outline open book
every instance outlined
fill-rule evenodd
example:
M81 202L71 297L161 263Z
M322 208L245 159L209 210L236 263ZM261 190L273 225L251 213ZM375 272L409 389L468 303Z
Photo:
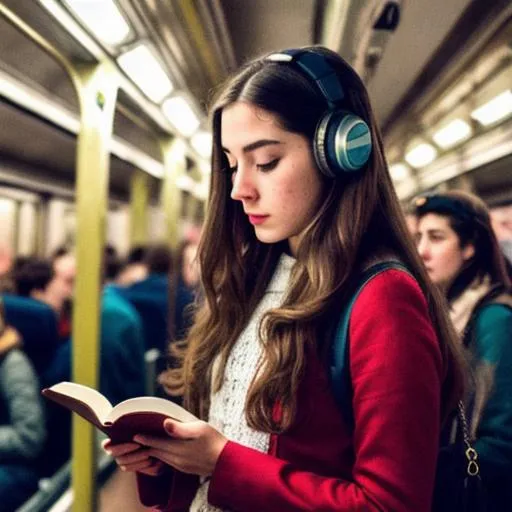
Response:
M168 436L163 426L164 420L170 418L182 422L198 420L194 415L175 403L161 398L153 397L139 397L126 400L114 406L100 393L96 390L83 385L71 382L61 382L41 391L43 395L53 401L78 414L109 436L116 443L130 442L136 434L160 436Z

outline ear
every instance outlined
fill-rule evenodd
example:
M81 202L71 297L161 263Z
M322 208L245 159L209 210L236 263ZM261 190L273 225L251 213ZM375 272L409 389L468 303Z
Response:
M467 261L474 257L475 253L475 248L473 244L472 243L468 243L462 250L462 256L464 261Z

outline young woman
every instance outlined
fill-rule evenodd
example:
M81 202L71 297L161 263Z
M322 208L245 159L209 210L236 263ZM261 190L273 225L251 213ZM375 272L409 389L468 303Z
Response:
M227 85L213 109L213 158L212 181L203 236L199 248L204 303L189 334L183 367L173 374L186 406L204 421L179 424L166 419L167 439L135 436L134 443L106 447L124 470L138 472L141 502L167 510L296 511L430 511L441 421L453 408L461 391L461 375L455 339L436 293L429 285L407 229L387 170L381 138L362 81L336 53L316 47L282 52L247 64ZM329 351L344 302L357 276L375 261L399 258L412 273L388 269L368 283L354 305L350 325L350 364L354 425L349 425L336 402L329 377Z
M415 200L418 219L418 249L431 278L444 292L450 304L450 314L453 322L471 356L475 379L474 395L471 401L470 434L476 439L475 446L478 453L482 478L486 486L489 501L488 510L495 512L512 510L512 381L512 295L504 258L492 229L489 213L484 203L477 197L463 192L454 191L446 193L421 196Z

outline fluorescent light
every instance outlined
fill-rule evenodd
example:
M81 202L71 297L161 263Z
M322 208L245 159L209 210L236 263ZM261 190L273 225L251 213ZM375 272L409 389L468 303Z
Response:
M479 107L471 113L471 117L480 123L485 126L492 124L508 116L512 113L512 90L507 90L483 105Z
M187 100L181 96L176 96L166 100L162 105L162 109L166 117L183 136L188 137L192 135L196 131L199 126L200 122Z
M398 163L391 166L390 166L389 170L391 177L393 181L401 181L410 176L410 170L405 164L401 163Z
M427 143L421 143L408 152L405 156L406 161L413 167L418 168L423 167L427 165L433 161L437 157L437 152L433 146Z
M470 137L472 132L471 125L460 119L455 119L433 134L433 139L437 145L444 149L451 147L460 142Z
M195 133L191 139L191 144L194 149L198 154L204 158L208 158L211 156L212 144L212 135L208 132L200 131Z
M126 40L131 31L130 27L116 4L113 0L65 0L67 5L98 40L109 45L117 45Z
M205 176L209 176L211 173L211 163L204 160L200 160L199 163L199 168L201 173Z
M149 47L143 44L139 45L123 54L118 57L117 62L122 69L147 97L156 103L161 102L173 89L173 84Z

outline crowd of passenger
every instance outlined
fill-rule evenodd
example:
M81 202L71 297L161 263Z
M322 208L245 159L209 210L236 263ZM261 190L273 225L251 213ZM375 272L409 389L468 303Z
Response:
M55 473L70 457L71 443L71 416L68 411L50 402L41 400L40 390L63 380L72 380L72 338L73 304L76 273L76 256L71 248L58 248L50 258L19 257L4 265L1 278L0 357L0 511L13 511L37 490L38 481ZM190 321L189 310L194 300L198 279L195 261L196 240L187 240L174 255L166 244L135 246L124 259L109 245L104 250L100 318L99 390L112 403L153 392L163 393L157 389L148 389L144 353L157 348L163 369L170 330L182 334Z
M430 278L444 293L452 322L469 357L473 384L467 402L469 428L478 453L481 470L492 504L491 510L503 510L503 503L512 504L512 315L510 247L512 243L512 216L505 206L490 212L483 201L467 192L427 193L416 198L407 212L408 225ZM0 327L0 510L13 511L36 490L38 480L55 472L70 456L70 414L63 409L41 401L40 390L62 380L71 380L73 299L76 274L76 260L73 251L62 247L50 258L20 257L3 267ZM193 305L198 289L199 273L195 260L197 241L185 241L174 256L167 245L135 246L123 260L111 246L105 248L101 308L99 390L113 403L148 393L143 355L151 348L166 355L169 339L183 338L191 322ZM455 456L452 449L461 432L455 417L445 425L441 441L439 478L443 478L443 464L449 471ZM442 499L444 503L449 492L445 489Z

